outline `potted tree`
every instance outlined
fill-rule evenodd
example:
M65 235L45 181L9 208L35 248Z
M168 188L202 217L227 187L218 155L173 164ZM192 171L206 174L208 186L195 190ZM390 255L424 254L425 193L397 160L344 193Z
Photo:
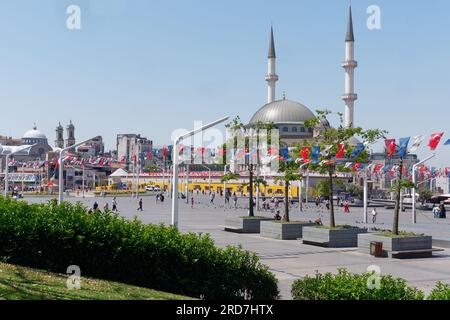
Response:
M410 258L414 257L419 258L432 256L433 251L438 251L441 249L432 249L432 237L422 234L418 234L411 232L399 231L399 215L401 208L401 193L403 189L416 187L409 179L404 179L404 161L403 159L407 152L407 146L410 138L402 138L400 142L400 146L396 146L394 141L394 146L400 157L400 162L397 171L397 179L392 191L395 193L395 204L392 230L390 230L362 235L358 235L358 251L371 254L371 245L378 243L382 245L382 256L401 258L406 257Z
M315 225L315 223L310 221L309 222L303 221L291 221L289 213L289 205L290 201L289 196L289 189L293 181L299 181L302 176L300 169L299 164L291 158L286 159L280 157L279 170L280 175L274 181L282 181L284 186L284 212L281 220L265 221L261 222L261 236L266 237L283 240L294 240L302 237L302 233L303 227Z
M360 164L368 161L369 156L365 149L365 145L358 143L355 148L350 142L354 137L359 136L364 140L366 144L371 144L383 136L387 132L377 129L364 130L360 127L345 127L342 113L337 113L340 121L339 126L335 128L330 126L322 126L320 134L315 137L305 148L315 148L316 151L313 159L303 159L307 164L308 169L319 173L326 177L323 181L322 191L328 192L327 199L328 199L329 225L325 226L305 227L303 230L303 243L328 247L356 247L358 234L367 232L367 229L346 225L337 225L335 220L334 191L335 177L337 173L352 171L345 164L349 162ZM321 123L328 122L327 117L332 112L327 110L317 110L317 117L306 122L305 125L316 129Z
M255 210L254 195L255 179L257 184L262 183L258 178L254 178L260 164L259 157L259 150L258 148L260 144L259 135L260 130L269 130L273 129L273 125L260 123L250 127L243 124L238 116L225 126L233 132L239 134L233 134L231 140L227 144L227 151L236 155L241 155L242 159L240 166L247 173L249 178L248 183L248 189L249 193L248 200L248 216L230 217L226 217L224 231L243 233L260 233L260 222L274 219L262 216L255 216L254 212ZM223 177L224 181L238 179L236 173L231 173Z

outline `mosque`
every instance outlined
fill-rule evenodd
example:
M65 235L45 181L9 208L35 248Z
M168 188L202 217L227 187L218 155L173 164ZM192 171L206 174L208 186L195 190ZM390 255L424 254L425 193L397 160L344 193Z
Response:
M283 93L282 99L276 101L276 83L279 79L276 70L276 56L273 30L271 27L270 34L268 56L268 73L265 78L267 82L267 103L258 110L251 118L248 125L250 126L259 123L273 123L279 131L282 146L289 146L320 134L320 130L331 125L327 121L323 121L319 127L314 129L305 127L305 121L315 117L314 113L307 107L299 102L288 100ZM348 127L354 127L354 104L357 99L357 96L354 91L354 71L358 64L354 59L354 37L352 15L351 7L350 7L346 34L345 39L345 60L342 65L345 71L345 92L342 97L345 104L345 125ZM354 144L358 143L357 139L353 138L349 143Z

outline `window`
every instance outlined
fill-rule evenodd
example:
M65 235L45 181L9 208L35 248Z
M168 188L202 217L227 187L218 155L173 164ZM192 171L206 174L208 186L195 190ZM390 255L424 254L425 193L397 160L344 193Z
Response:
M288 127L283 127L283 132L288 132L289 131Z
M311 133L313 132L313 130L310 126L310 128L308 128L308 132Z
M298 130L296 126L295 126L293 127L292 128L292 132L297 132L297 130Z
M301 130L300 130L303 134L305 131L305 127L301 127Z

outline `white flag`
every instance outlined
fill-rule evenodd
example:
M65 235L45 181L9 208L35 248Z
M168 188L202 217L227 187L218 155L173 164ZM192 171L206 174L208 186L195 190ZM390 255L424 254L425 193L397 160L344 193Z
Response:
M409 148L408 152L410 152L411 153L416 151L422 143L424 141L424 137L423 135L419 135L419 136L414 137L414 141L410 148Z
M333 146L334 145L329 145L325 147L325 148L320 154L325 157L328 156L330 151Z

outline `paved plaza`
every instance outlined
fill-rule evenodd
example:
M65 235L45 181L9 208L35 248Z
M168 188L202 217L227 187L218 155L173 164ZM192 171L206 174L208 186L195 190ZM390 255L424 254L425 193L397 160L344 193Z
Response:
M290 286L294 280L307 275L313 275L316 270L320 272L336 272L338 268L344 267L353 272L361 273L366 271L369 266L376 265L380 267L383 274L390 274L406 279L410 285L415 286L427 292L439 281L450 283L450 249L446 248L441 252L435 253L433 258L421 259L399 259L377 258L357 252L356 248L334 249L305 245L298 240L286 241L263 238L258 235L238 234L223 231L221 227L224 223L226 217L248 215L245 207L246 199L239 199L237 208L225 207L223 198L219 196L215 198L214 204L210 204L208 196L196 195L193 209L184 200L180 200L180 212L179 227L182 232L201 232L210 234L218 246L223 247L230 245L241 245L245 249L255 252L278 278L282 299L291 299ZM118 207L121 215L131 219L137 216L141 220L146 223L159 223L170 224L171 218L171 197L166 197L164 203L156 203L156 196L143 196L143 212L137 211L138 205L136 198L126 197L117 197ZM450 219L434 219L431 212L425 211L418 211L417 224L413 225L411 221L411 212L408 210L400 216L400 229L431 235L435 238L450 240ZM296 205L291 210L291 220L316 220L320 215L326 225L328 218L328 214L324 207L316 208L315 203L307 206L306 210L300 213ZM350 214L344 214L341 208L336 208L336 224L350 224L363 226L362 208L351 208ZM378 208L377 224L369 224L366 226L384 229L390 229L392 224L393 210ZM112 197L99 198L89 197L83 198L68 197L64 199L71 202L80 201L89 207L97 200L100 210L107 201L111 209ZM33 203L48 201L49 197L26 197L26 201ZM254 213L263 216L273 216L271 212L261 212Z

